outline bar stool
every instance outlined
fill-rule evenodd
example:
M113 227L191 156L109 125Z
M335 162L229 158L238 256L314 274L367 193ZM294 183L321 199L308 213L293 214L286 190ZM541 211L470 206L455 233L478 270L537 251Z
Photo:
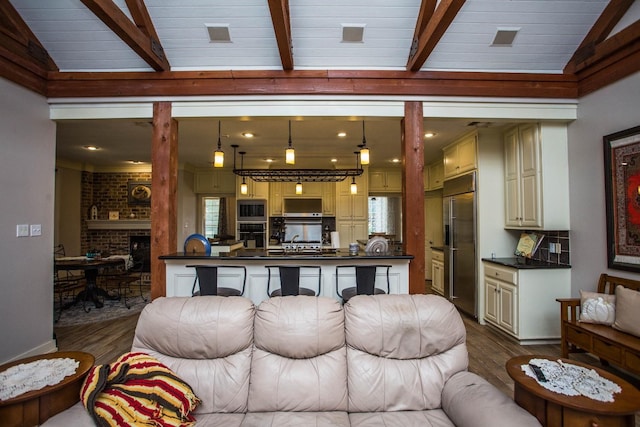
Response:
M209 265L188 265L187 267L195 268L197 277L194 281L192 292L192 296L218 295L219 296L240 296L244 295L246 282L246 267L242 266L228 265L221 266ZM218 269L243 269L242 289L223 287L218 287ZM195 291L196 282L199 282L199 291Z
M313 296L320 295L321 281L321 266L291 265L268 265L264 267L268 269L267 295L271 297L297 295L304 295ZM300 287L300 275L301 269L313 269L317 270L318 278L318 283L317 292L311 289L303 287ZM279 272L280 282L281 287L270 293L271 270L277 268Z
M343 301L345 303L351 298L356 295L373 295L389 293L390 291L390 279L389 277L391 265L340 265L336 267L336 292ZM356 286L348 287L344 288L340 293L339 284L339 274L340 270L345 268L355 269L355 274ZM386 277L387 287L386 291L375 287L377 268L386 269Z

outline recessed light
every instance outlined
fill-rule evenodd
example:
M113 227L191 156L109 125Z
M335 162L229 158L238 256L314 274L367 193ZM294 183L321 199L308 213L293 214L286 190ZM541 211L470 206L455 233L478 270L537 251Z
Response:
M340 132L336 135L341 138L347 137L345 136L347 135L346 132Z
M95 151L99 149L99 147L90 145L82 147L84 148L91 151Z
M254 133L250 132L243 132L242 135L243 136L246 138L252 138L256 135Z
M339 160L336 158L332 158L331 161L333 163L335 163Z
M265 158L264 161L268 163L271 163L275 161L274 159L270 158Z
M393 164L394 163L399 163L400 161L400 159L396 158L395 158L391 160Z
M424 136L426 138L431 138L435 136L436 134L432 132L426 132Z
M129 160L128 162L132 164L143 164L144 162L137 160Z

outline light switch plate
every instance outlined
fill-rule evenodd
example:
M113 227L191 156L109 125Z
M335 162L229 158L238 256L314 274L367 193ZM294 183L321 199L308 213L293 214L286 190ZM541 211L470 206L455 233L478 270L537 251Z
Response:
M34 224L30 225L30 235L33 236L40 236L42 233L42 229L41 224Z
M18 224L16 227L16 236L19 237L28 237L29 235L29 225L27 224Z

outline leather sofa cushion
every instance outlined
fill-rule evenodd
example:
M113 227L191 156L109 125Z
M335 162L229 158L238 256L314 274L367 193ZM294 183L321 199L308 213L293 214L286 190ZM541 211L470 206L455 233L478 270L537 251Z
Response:
M190 385L202 403L195 409L194 414L215 412L223 413L246 412L247 406L253 337L253 324L255 307L249 299L238 297L202 296L191 298L172 297L156 299L144 309L139 318L131 351L143 351L156 358L176 373L179 377Z
M435 295L384 295L371 296L361 295L353 298L344 306L347 349L349 401L349 412L408 411L420 411L441 408L441 393L445 382L455 373L466 370L468 363L464 326L461 318L453 305L443 298Z
M370 427L391 426L414 427L455 427L446 414L440 409L433 409L435 410L420 411L384 412L352 413L348 416L352 427Z
M350 426L349 415L345 412L255 412L253 413L248 413L242 423L242 427L299 427L303 426L326 427L333 427Z
M341 306L336 300L324 297L289 296L271 298L258 306L255 317L254 351L252 361L248 408L252 412L295 411L347 411L347 385L346 352L344 333L344 316Z

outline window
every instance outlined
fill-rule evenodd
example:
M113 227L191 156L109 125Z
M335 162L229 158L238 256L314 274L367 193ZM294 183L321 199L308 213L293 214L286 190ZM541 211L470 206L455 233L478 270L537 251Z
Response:
M207 238L213 238L219 234L220 208L220 197L202 197L202 225L203 235Z
M401 197L382 197L376 196L368 198L368 233L371 234L381 233L399 237L401 233Z

